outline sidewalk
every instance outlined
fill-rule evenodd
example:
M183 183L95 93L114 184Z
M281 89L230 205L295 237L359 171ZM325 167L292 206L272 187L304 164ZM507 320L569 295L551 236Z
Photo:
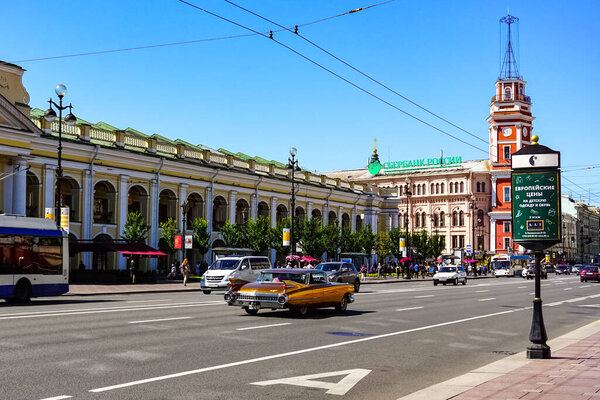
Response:
M524 352L511 356L442 383L427 388L404 397L398 400L480 400L484 399L495 400L532 399L555 400L579 400L600 399L600 320L548 342L552 350L552 358L545 360L528 360Z
M200 282L188 282L188 286L183 286L183 280L170 280L168 281L159 281L154 284L70 284L68 295L89 295L112 294L142 293L163 292L175 292L200 291ZM408 279L398 279L390 277L388 278L368 278L364 281L361 281L361 285L392 283L398 283L432 281L431 277L407 280ZM494 276L488 275L489 276L468 277L468 280L492 278Z

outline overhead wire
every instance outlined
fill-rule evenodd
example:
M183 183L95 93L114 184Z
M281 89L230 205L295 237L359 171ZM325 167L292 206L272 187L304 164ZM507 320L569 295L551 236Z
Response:
M422 119L410 113L387 101L355 83L328 68L298 51L274 38L273 35L267 35L257 31L249 27L237 22L205 9L190 2L185 0L176 0L182 3L206 13L217 18L271 40L281 46L294 53L302 58L327 72L357 89L387 105L402 113L435 130L464 144L488 154L488 151L466 141L446 131L433 125Z

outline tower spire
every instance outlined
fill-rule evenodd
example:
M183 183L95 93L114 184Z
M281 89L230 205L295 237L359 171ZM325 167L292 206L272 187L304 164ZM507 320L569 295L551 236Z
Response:
M513 42L518 38L513 31L514 28L518 23L520 19L514 16L508 14L499 20L500 24L507 24L506 43L506 50L503 59L499 79L521 79L518 68L518 61L515 55L514 46Z

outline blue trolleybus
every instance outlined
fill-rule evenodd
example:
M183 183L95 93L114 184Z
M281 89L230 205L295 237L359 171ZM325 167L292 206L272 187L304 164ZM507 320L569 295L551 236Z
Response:
M47 219L4 215L0 215L0 298L9 301L28 302L31 297L57 296L68 292L69 268L68 237L67 233L57 227L54 221Z

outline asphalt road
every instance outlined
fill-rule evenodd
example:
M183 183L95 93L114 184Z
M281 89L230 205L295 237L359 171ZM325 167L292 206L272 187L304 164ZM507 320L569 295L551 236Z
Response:
M517 277L471 281L465 286L433 286L431 282L414 282L363 286L347 313L339 314L332 309L317 310L307 317L297 318L284 311L261 310L257 316L246 315L243 310L225 305L221 294L183 293L163 293L35 299L29 306L13 306L0 301L0 399L22 399L298 399L346 398L351 399L394 399L524 350L528 346L534 283ZM554 338L600 318L600 284L579 282L577 276L551 276L541 284L548 338ZM317 374L322 376L298 378Z

